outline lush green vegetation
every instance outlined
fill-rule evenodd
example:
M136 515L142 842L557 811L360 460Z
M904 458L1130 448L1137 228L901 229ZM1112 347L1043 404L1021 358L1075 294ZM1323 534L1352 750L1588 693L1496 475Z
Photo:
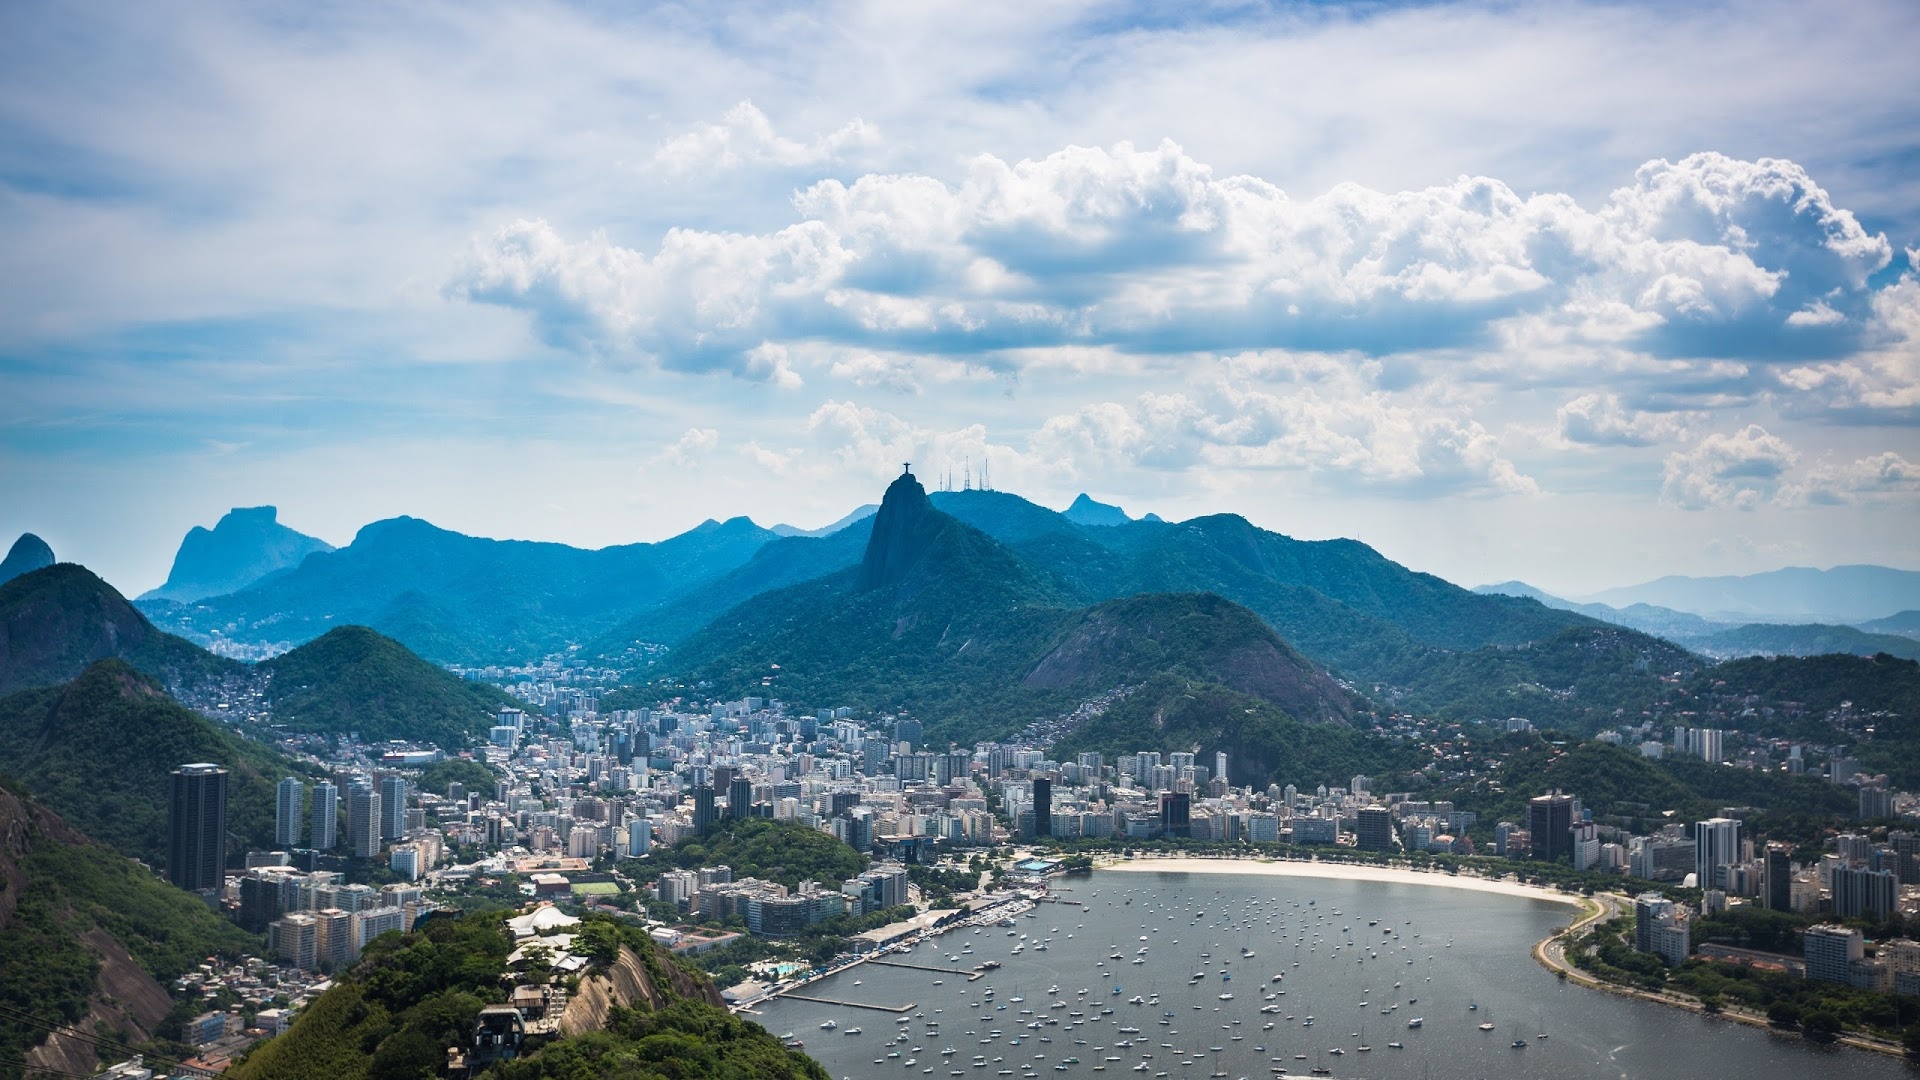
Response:
M1676 993L1696 999L1709 1012L1735 1006L1766 1017L1775 1027L1800 1029L1809 1039L1827 1040L1844 1031L1861 1031L1883 1038L1920 1044L1920 1008L1891 994L1860 990L1842 984L1813 980L1789 973L1694 958L1672 968L1659 956L1632 951L1633 918L1620 917L1586 932L1569 947L1568 954L1577 967L1605 980L1655 992ZM1798 919L1779 913L1738 909L1718 918L1701 921L1700 928L1712 940L1730 941L1752 947L1798 954Z
M461 679L413 654L398 642L361 626L344 626L259 666L271 678L269 694L275 723L292 730L335 733L358 732L366 742L395 739L419 740L455 751L484 736L500 708L520 704L493 687Z
M412 934L389 934L369 946L361 963L314 1003L287 1034L268 1042L228 1074L240 1080L414 1080L439 1075L447 1047L465 1044L479 1008L504 999L503 973L510 945L498 912L430 920ZM788 1051L756 1025L726 1014L709 984L661 953L640 928L592 915L579 930L579 941L597 971L606 969L624 947L633 951L662 1007L615 1008L606 1029L536 1045L518 1061L497 1064L482 1075L496 1080L526 1080L530 1078L795 1077L824 1080L825 1073L805 1057Z
M273 785L284 776L305 771L267 746L232 735L173 701L150 679L119 660L103 660L64 687L23 692L0 699L0 759L43 802L93 838L155 866L164 866L171 770L184 762L213 762L228 768L228 830L246 844L260 849L272 846L274 816Z
M868 868L868 857L832 836L804 825L761 818L720 821L705 836L689 838L669 849L657 850L647 859L634 864L637 874L646 874L674 868L690 869L723 865L730 867L735 878L756 877L794 888L803 880L814 880L831 889Z
M1064 761L1077 752L1095 750L1112 754L1154 749L1197 752L1209 763L1215 750L1227 750L1236 784L1296 783L1306 789L1322 782L1343 785L1356 773L1383 775L1415 769L1422 761L1413 749L1333 723L1305 724L1268 702L1214 683L1189 682L1173 675L1159 675L1075 730L1054 749Z
M1506 757L1491 773L1454 792L1456 807L1479 814L1476 832L1489 832L1497 820L1525 822L1527 799L1555 788L1577 795L1598 820L1646 834L1671 821L1685 822L1715 816L1723 806L1758 807L1747 819L1750 830L1778 839L1799 841L1820 835L1821 830L1845 825L1856 805L1850 792L1815 777L1756 771L1684 758L1650 760L1631 750L1601 742L1581 742L1562 746L1538 736L1514 736L1505 740Z
M482 763L468 759L450 758L423 768L417 780L419 789L444 796L450 783L462 783L469 792L479 792L490 799L495 784L500 778L495 771Z
M149 976L163 984L213 955L235 956L260 950L261 941L220 917L197 898L172 887L118 853L91 842L11 783L0 782L0 829L9 839L0 855L0 911L13 907L0 925L0 1004L71 1024L84 1016L98 979L101 957L89 940L102 930ZM25 1050L45 1039L47 1031L0 1019L0 1061L20 1058ZM6 895L15 881L19 892Z
M930 718L929 740L996 734L1072 707L1072 693L1028 688L1020 682L1075 613L1070 600L985 535L948 518L901 579L861 590L856 569L763 595L721 617L666 658L667 670L689 682L710 684L721 693L768 693L806 706L850 705L871 711L904 709Z
M169 685L195 684L242 668L239 664L213 656L185 640L159 631L112 587L80 565L61 563L0 583L0 682L0 694L69 682L95 661L116 657Z

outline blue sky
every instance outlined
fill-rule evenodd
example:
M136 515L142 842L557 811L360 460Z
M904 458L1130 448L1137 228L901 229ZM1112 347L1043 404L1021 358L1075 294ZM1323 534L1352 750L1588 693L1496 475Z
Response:
M1920 494L1920 75L1905 44L1920 40L1920 8L1869 0L1847 4L1212 4L1181 10L1099 3L626 7L542 4L13 6L0 16L0 531L33 530L131 593L158 584L181 534L235 505L279 504L283 522L341 544L366 522L406 512L467 532L598 545L664 537L713 516L817 526L872 498L904 459L926 476L989 460L996 486L1060 507L1080 491L1169 518L1230 510L1297 537L1357 536L1407 564L1468 584L1518 577L1570 595L1657 576L1869 561L1920 568L1912 538Z

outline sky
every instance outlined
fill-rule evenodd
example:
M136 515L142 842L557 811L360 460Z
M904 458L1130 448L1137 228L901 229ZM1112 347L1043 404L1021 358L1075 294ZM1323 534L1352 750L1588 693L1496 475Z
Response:
M11 5L0 8L0 534L33 531L131 594L159 584L183 533L234 506L277 504L283 523L343 545L366 523L406 513L467 533L597 546L660 539L714 517L818 527L869 501L907 461L929 485L989 469L993 486L1062 509L1079 493L1172 520L1228 511L1297 538L1355 537L1408 565L1469 586L1517 578L1570 597L1657 577L1866 562L1920 569L1920 6L1901 0L1832 3L966 3L647 6L542 3Z

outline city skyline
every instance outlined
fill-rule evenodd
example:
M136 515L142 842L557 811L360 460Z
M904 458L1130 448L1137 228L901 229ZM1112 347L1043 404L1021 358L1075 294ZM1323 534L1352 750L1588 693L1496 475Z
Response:
M15 254L0 276L0 529L35 532L132 593L159 584L181 535L233 506L275 503L289 525L341 545L364 523L406 513L467 533L598 546L672 536L711 516L818 527L869 501L904 459L927 476L989 462L996 486L1058 509L1079 493L1172 520L1227 511L1299 538L1357 537L1403 563L1467 585L1517 578L1572 595L1662 576L1863 562L1915 567L1904 531L1920 494L1920 286L1912 135L1920 77L1888 43L1920 34L1908 5L1694 7L1569 4L1542 11L1459 4L1216 7L1173 15L1112 3L1047 9L835 7L618 16L587 8L422 8L292 20L238 7L97 19L78 9L12 15L0 85L0 231Z

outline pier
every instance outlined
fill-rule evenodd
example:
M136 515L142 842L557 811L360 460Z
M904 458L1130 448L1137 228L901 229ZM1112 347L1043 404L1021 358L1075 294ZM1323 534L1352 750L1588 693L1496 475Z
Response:
M898 1014L907 1013L916 1007L916 1002L900 1006L892 1006L864 1003L791 993L787 993L782 996L792 999L837 1006L872 1010Z
M971 970L951 967L941 967L886 960L872 959L865 962L874 965L925 971L946 974L962 974L970 981L976 980L984 976L988 971L984 967L977 965Z

